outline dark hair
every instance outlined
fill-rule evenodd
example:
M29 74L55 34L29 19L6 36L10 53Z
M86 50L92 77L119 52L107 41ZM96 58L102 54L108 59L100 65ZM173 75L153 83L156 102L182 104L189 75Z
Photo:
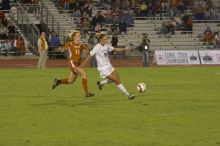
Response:
M105 37L107 35L105 34L100 34L99 39L99 41Z

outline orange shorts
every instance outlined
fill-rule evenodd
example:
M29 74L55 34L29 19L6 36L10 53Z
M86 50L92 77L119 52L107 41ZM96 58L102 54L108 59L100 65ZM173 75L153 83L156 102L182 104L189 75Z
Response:
M75 74L77 74L74 70L74 68L79 66L80 64L80 62L75 62L72 60L71 59L68 63L68 66L69 70Z

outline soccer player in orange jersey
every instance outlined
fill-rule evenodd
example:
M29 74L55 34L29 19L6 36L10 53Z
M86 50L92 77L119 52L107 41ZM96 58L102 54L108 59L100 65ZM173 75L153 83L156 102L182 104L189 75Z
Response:
M69 56L68 67L71 72L70 75L71 76L67 79L59 79L61 80L55 79L54 81L54 85L53 83L52 89L55 89L58 85L65 84L70 84L74 83L77 78L77 77L79 74L82 78L82 85L85 91L85 96L87 97L91 97L95 95L96 94L91 93L88 91L87 82L87 76L84 70L85 69L79 68L79 66L81 62L81 53L84 49L84 51L88 51L88 48L80 43L81 36L79 31L75 31L70 35L70 39L68 43L66 43L64 47L58 49L62 52L66 50L69 51Z

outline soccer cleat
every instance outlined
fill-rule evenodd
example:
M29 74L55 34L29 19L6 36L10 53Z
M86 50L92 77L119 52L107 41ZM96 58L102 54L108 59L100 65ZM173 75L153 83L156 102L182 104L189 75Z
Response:
M133 95L129 94L128 99L131 100L135 98L135 95Z
M91 93L89 93L85 96L88 97L92 97L96 95L92 93Z
M52 87L53 90L60 84L58 79L55 79L53 84Z
M97 81L97 83L99 90L102 90L103 86L100 82L101 81Z

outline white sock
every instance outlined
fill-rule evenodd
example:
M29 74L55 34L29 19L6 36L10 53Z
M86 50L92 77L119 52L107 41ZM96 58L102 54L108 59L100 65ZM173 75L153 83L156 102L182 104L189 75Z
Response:
M102 81L99 83L102 85L106 84L111 83L113 82L107 79Z
M129 94L125 87L121 84L117 85L120 90L127 96L129 96Z

